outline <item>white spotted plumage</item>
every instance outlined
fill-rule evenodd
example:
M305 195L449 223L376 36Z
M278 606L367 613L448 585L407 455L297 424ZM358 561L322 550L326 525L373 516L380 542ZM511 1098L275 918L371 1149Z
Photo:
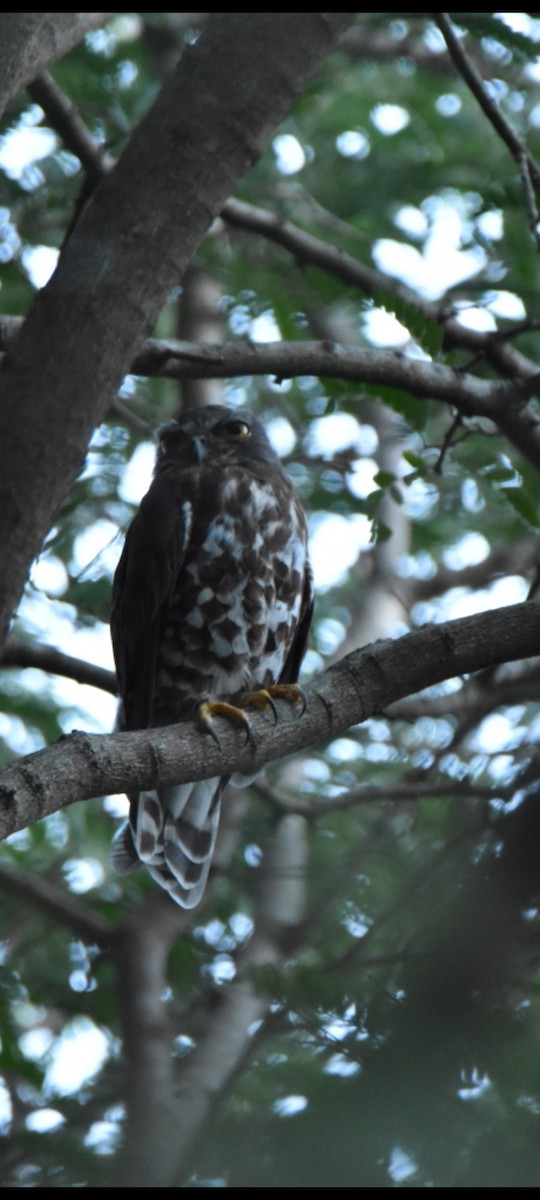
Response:
M241 704L244 694L280 682L295 683L308 634L312 600L305 517L297 496L255 417L215 406L187 413L182 419L163 428L154 481L130 529L116 578L111 624L122 700L122 728L164 725L192 717L199 703L207 698ZM114 849L114 865L124 873L143 861L151 873L182 907L193 908L203 895L217 833L221 795L226 780L216 778L132 795L129 825L118 833Z

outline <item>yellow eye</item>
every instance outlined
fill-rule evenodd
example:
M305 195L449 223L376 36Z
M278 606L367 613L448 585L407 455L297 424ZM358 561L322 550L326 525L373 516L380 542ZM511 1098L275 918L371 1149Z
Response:
M239 420L234 420L227 423L226 428L227 432L231 434L234 437L242 438L250 436L251 432L250 426L245 421Z

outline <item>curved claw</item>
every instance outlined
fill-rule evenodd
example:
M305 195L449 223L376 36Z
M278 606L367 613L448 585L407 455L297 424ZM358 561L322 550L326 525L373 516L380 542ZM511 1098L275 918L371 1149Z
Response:
M275 700L279 699L295 705L299 700L302 705L300 716L304 714L307 708L307 697L303 689L297 684L275 684L247 694L242 699L243 705L261 709L270 708L274 718L274 724L277 724L279 715Z
M211 705L207 702L203 702L198 706L196 717L197 721L201 726L205 732L209 733L215 742L219 749L221 749L221 744L213 716L211 712Z
M244 699L245 704L257 708L262 709L267 707L271 709L274 719L274 724L277 724L278 718L278 711L272 693L274 689L271 687L268 689L261 689L255 692L248 694Z
M242 708L226 702L207 700L199 704L197 711L197 720L204 730L210 734L221 750L221 744L214 720L215 716L221 716L231 720L234 724L242 726L246 732L246 746L250 741L255 740L253 728L248 716Z
M304 714L307 708L307 697L302 687L297 684L278 684L267 687L268 688L249 695L246 699L246 703L254 704L262 708L265 704L271 707L277 722L277 710L274 701L276 699L284 700L292 704L300 701L302 705L300 716Z
M221 716L242 727L246 733L246 746L251 741L255 741L255 734L250 720L244 708L227 702L208 699L199 704L197 711L197 720L204 731L210 734L220 750L221 744L215 721L215 716ZM300 715L303 715L307 707L307 698L303 689L298 684L276 684L249 694L243 700L244 704L261 709L269 707L274 717L274 725L278 722L278 711L275 700L280 699L292 704L301 701L302 707Z

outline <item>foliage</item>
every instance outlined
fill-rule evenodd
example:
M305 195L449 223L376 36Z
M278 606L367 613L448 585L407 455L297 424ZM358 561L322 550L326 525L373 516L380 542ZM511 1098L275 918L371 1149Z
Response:
M179 1155L165 1186L533 1186L538 1178L540 1105L537 736L540 726L538 668L534 659L444 683L378 714L324 745L274 765L245 792L231 794L217 872L204 905L187 922L141 873L119 882L110 871L109 846L120 798L80 803L14 835L4 843L0 871L4 917L0 1003L4 1187L99 1186L115 1171L115 1186L134 1185L118 1145L138 1146L152 1180L159 1179L160 1142L149 1112L160 1087L175 1130L177 1087L212 1094ZM235 195L244 207L218 214L183 284L162 310L154 337L238 345L282 340L291 352L312 338L334 353L334 374L272 372L199 382L202 398L249 406L263 416L310 513L319 597L305 678L363 643L526 598L537 569L538 502L535 373L539 349L534 170L524 176L445 49L442 33L427 15L362 14L302 94ZM29 649L41 643L110 669L106 627L111 579L127 524L149 473L151 430L194 398L197 355L187 370L173 351L145 375L132 372L111 404L32 574L12 635ZM18 94L4 118L0 146L3 315L26 317L50 251L62 246L84 177L73 144L66 148L45 96ZM186 14L121 14L54 65L52 75L99 148L118 158L176 54L205 31L182 23ZM15 651L0 676L2 761L44 747L74 727L106 732L114 724L113 696L22 661ZM496 14L456 14L461 46L533 160L540 152L536 21L526 15L514 28ZM338 343L362 354L381 373L343 377ZM456 394L416 386L429 366L451 370ZM214 1038L230 1061L208 1086L203 1055ZM196 304L208 278L216 292L200 323ZM473 406L470 379L486 384L486 401ZM260 209L275 215L273 229L256 228Z

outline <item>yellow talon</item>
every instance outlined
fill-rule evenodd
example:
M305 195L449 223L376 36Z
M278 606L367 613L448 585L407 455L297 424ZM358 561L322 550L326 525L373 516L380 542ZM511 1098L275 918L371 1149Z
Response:
M259 691L251 692L250 696L246 696L246 704L254 703L260 708L264 708L264 704L270 704L271 709L276 713L275 700L285 700L290 704L294 704L300 700L302 708L300 716L304 716L307 706L307 697L303 687L302 689L298 683L275 683L269 688ZM262 702L257 700L257 696L263 696Z
M255 738L252 725L244 708L227 702L208 699L200 703L197 709L196 719L205 732L209 733L221 750L221 744L215 721L216 715L230 720L233 724L241 726L246 732L246 745ZM277 684L264 689L260 689L243 697L243 703L248 706L260 709L267 707L271 709L276 725L278 718L278 712L275 702L277 698L293 704L301 700L302 705L301 716L307 709L307 698L302 688L295 684Z
M254 739L253 729L248 717L242 708L225 702L208 700L199 704L197 711L197 720L204 730L210 734L221 750L221 745L215 724L214 716L221 716L231 720L234 724L242 726L246 732L246 746L249 741Z
M277 722L277 710L274 702L277 698L293 704L301 700L302 706L301 716L307 709L307 698L303 689L298 684L276 684L249 694L245 699L245 704L260 708L267 706L271 707Z
M305 692L301 686L297 684L279 684L273 686L270 690L273 696L283 699L292 704L300 701L302 705L300 716L304 714L307 708L307 697Z
M244 703L252 707L263 710L266 706L270 708L274 717L274 723L277 723L278 715L277 708L272 695L272 689L261 689L244 697Z

